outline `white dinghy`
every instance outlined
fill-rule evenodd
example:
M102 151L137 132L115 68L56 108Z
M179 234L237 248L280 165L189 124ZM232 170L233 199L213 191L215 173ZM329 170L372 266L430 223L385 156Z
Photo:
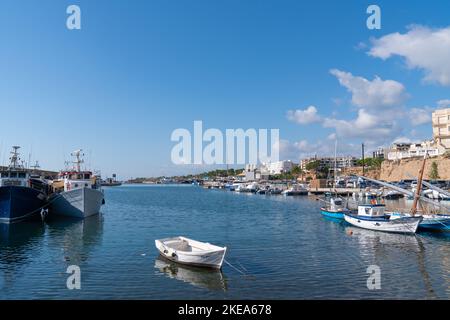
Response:
M157 240L155 240L155 244L161 255L170 260L182 264L204 267L208 267L217 269L221 269L227 249L226 247L220 247L209 243L201 242L180 236L178 237L168 238Z

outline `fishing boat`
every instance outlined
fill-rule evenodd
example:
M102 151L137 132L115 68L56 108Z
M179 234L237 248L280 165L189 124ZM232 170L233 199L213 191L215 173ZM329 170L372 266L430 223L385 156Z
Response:
M342 198L338 197L334 197L330 199L330 201L327 206L321 208L321 213L325 216L337 219L344 219L344 213L351 213L351 211L345 207L344 203Z
M295 196L304 195L308 195L308 190L302 185L293 185L293 186L283 191L282 194L286 196Z
M207 243L193 240L182 236L170 238L155 240L155 245L162 256L172 261L182 264L219 269L221 269L227 249L226 247L221 247Z
M422 189L422 184L431 190L436 191L445 195L449 195L447 191L441 189L434 186L423 180L425 165L428 154L425 154L422 165L419 171L419 175L418 180L413 191L410 191L388 183L364 177L363 178L370 181L392 189L404 194L409 200L413 200L413 203L410 212L403 212L397 211L385 213L390 216L392 220L400 218L422 217L422 220L419 224L419 229L429 231L450 231L450 215L448 212L448 207L442 206L438 201L430 199L423 194ZM417 208L420 200L434 207L442 207L447 213L441 214L437 214L422 212L418 212Z
M101 205L105 204L103 192L101 188L101 183L99 178L93 175L91 171L81 171L81 164L84 162L81 158L83 154L81 149L70 154L77 159L73 162L75 166L69 170L64 170L60 172L57 179L52 182L53 192L54 192L50 198L50 210L51 214L79 218L83 218L94 215L99 213Z
M10 163L8 167L0 171L0 223L12 223L30 219L43 219L46 214L46 210L44 209L46 205L48 186L46 182L38 177L32 176L31 172L24 167L20 162L19 152L20 146L13 146L13 151L11 152Z
M393 200L403 198L404 196L403 194L395 190L389 190L385 192L384 192L382 196L384 199L389 200Z
M113 173L112 178L106 178L106 179L101 181L101 186L111 187L116 186L121 186L123 182L117 181L116 174L114 174Z
M270 186L267 193L271 195L279 195L281 194L283 190L280 188L276 186Z
M419 223L419 230L428 231L450 231L450 215L440 214L424 214L420 216L424 219ZM388 213L391 217L391 219L397 219L403 217L411 217L411 213L393 212Z
M428 198L437 200L446 201L450 200L450 197L447 195L443 193L438 192L437 190L428 189L428 190L423 191L423 194Z
M417 231L419 224L422 220L422 217L403 217L395 219L391 219L391 216L385 213L385 204L360 204L358 208L357 214L349 213L344 213L344 220L351 224L358 227L371 230L388 232L413 234Z
M258 189L258 184L255 182L249 184L244 188L243 192L256 193Z

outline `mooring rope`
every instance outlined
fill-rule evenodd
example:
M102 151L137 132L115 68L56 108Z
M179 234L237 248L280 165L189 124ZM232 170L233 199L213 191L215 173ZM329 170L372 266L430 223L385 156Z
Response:
M247 275L246 273L240 270L236 267L234 266L229 262L225 259L224 258L224 262L232 268L237 271L241 274L243 275Z
M58 199L58 198L62 196L58 194L58 195L54 197L55 198L48 202L47 202L42 206L34 210L29 212L22 216L24 217L29 216L36 212L40 210L42 210L47 207L52 203ZM43 219L42 215L41 218Z

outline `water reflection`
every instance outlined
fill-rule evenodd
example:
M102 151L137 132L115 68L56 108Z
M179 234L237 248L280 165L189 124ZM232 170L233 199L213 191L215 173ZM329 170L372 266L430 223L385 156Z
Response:
M71 264L79 265L83 262L87 260L94 247L101 245L103 232L103 216L99 214L81 220L77 219L62 219L54 220L48 223L49 235L49 244L56 246L60 246L62 250L64 260Z
M45 226L42 222L36 221L38 222L17 223L11 224L0 224L0 274L3 274L2 281L5 288L10 287L20 275L20 270L28 264L32 258L29 254L29 252L32 248L37 246L39 247L43 240L45 233Z
M390 249L395 248L407 252L414 253L417 261L418 270L423 280L427 295L427 298L437 298L432 286L432 281L430 275L427 270L426 265L425 248L424 241L420 236L390 233L381 232L351 227L346 227L345 230L346 234L353 237L356 237L360 246L361 252L364 255L371 254L374 261L385 261L386 257L385 247Z
M177 264L164 258L164 257L159 256L155 261L155 268L157 269L167 277L185 282L197 287L203 288L214 291L227 291L227 286L226 279L220 270L208 269Z

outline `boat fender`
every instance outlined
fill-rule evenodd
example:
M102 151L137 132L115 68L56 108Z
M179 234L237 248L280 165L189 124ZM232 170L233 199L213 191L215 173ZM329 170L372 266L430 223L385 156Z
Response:
M102 205L105 205L105 199L103 197L102 201Z
M176 253L175 254L174 252L170 255L175 258L177 256Z

